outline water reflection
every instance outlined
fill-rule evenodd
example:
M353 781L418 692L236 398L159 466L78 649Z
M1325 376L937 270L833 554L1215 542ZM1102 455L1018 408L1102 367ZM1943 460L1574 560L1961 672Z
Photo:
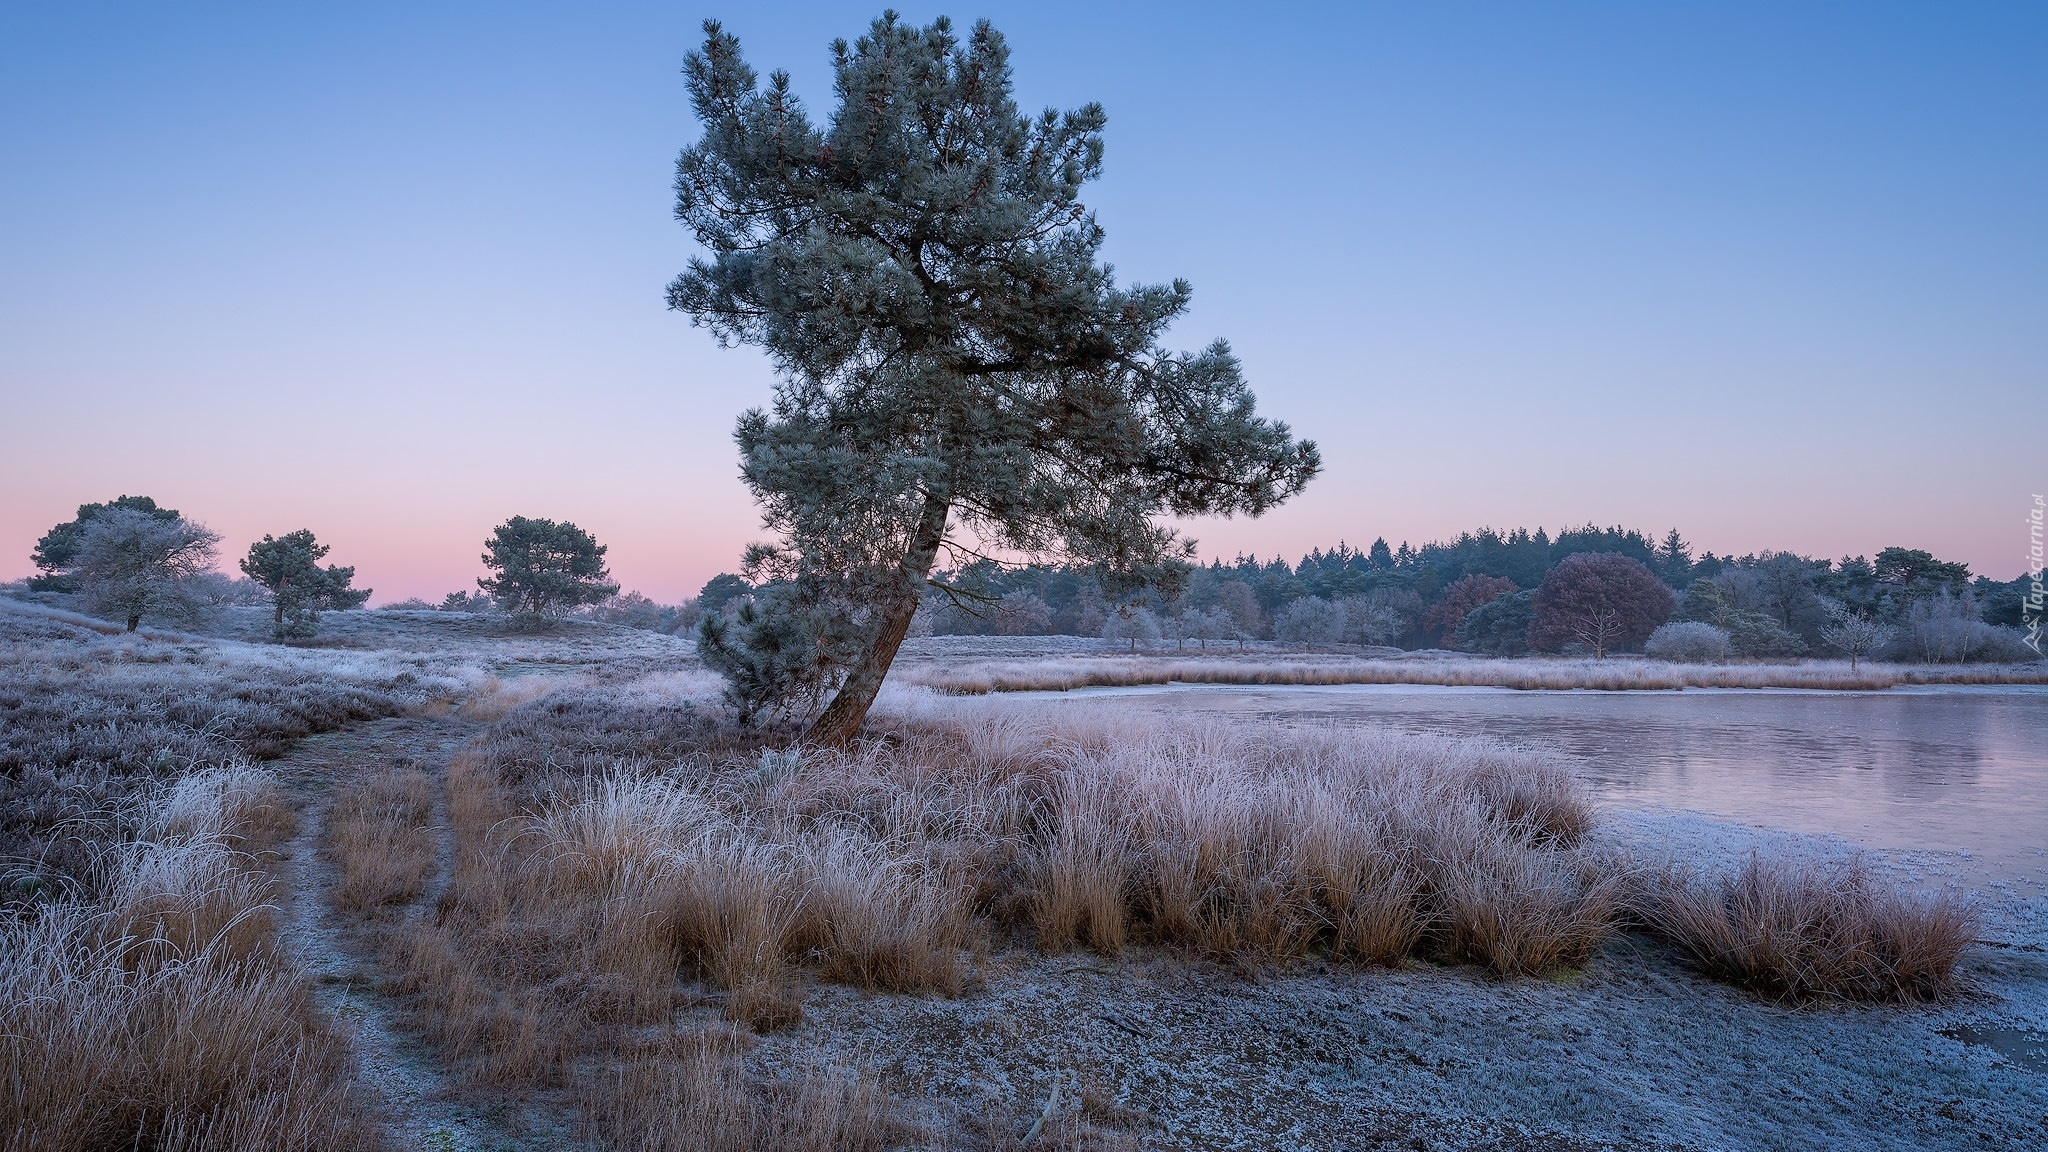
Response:
M1118 700L1122 705L1165 712L1254 716L1294 724L1344 724L1482 735L1559 750L1582 763L1586 777L1603 798L1621 805L1694 809L1767 827L1836 834L1878 847L1969 851L1977 855L1980 876L2037 876L2048 863L2048 686L1932 688L1859 693L1737 690L1666 692L1543 692L1411 686L1251 687L1174 685L1155 688L1085 690L1046 698Z

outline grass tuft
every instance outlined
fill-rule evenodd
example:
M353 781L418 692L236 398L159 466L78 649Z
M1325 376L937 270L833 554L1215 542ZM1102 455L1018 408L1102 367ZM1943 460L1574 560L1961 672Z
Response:
M1805 858L1767 858L1754 853L1732 874L1672 866L1650 875L1633 904L1651 930L1678 946L1702 971L1778 1000L1914 1001L1940 996L1957 986L1956 963L1976 934L1978 915L1973 905L1945 894L1920 895L1879 884L1860 856L1832 865Z

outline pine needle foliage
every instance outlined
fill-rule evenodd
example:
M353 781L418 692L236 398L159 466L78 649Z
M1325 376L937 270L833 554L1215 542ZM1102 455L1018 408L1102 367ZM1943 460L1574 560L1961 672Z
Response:
M279 538L268 535L251 545L247 554L239 563L240 570L270 593L274 607L273 633L277 640L315 636L320 612L324 610L346 610L360 607L373 594L371 589L352 589L355 568L317 563L331 550L318 542L311 531L302 529Z
M1104 235L1079 193L1102 170L1105 111L1098 105L1025 116L1013 101L1008 46L986 21L961 38L944 18L920 29L887 12L857 42L832 45L837 106L824 124L815 124L781 71L761 86L734 38L713 21L685 69L703 135L678 160L676 213L706 251L669 288L669 302L722 341L763 347L779 375L772 408L744 413L736 431L744 475L779 541L749 556L758 575L809 585L802 602L868 606L862 646L812 736L834 743L858 731L942 550L974 555L993 550L1079 559L1115 576L1170 565L1190 547L1157 521L1163 515L1258 514L1298 492L1320 467L1316 447L1260 416L1229 346L1219 341L1196 353L1169 352L1158 341L1191 302L1189 284L1119 286L1097 255Z

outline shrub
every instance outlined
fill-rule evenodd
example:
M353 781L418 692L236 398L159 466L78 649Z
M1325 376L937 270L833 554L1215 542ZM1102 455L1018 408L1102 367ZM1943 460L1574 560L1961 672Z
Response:
M1978 617L1973 593L1966 589L1960 597L1944 590L1909 603L1898 643L1903 656L1931 663L1960 662L2024 662L2038 657L2023 641L2021 632L1983 623Z
M1671 622L1659 626L1644 644L1645 655L1677 662L1700 663L1726 660L1732 653L1729 634L1713 625L1697 622Z

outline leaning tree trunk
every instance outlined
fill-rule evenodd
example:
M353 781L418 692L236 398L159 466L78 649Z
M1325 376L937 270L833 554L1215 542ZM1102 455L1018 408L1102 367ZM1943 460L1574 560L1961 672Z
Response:
M828 746L842 746L858 735L910 625L920 601L922 589L943 540L949 505L944 498L928 494L911 546L902 559L871 639L828 707L810 727L806 740Z

